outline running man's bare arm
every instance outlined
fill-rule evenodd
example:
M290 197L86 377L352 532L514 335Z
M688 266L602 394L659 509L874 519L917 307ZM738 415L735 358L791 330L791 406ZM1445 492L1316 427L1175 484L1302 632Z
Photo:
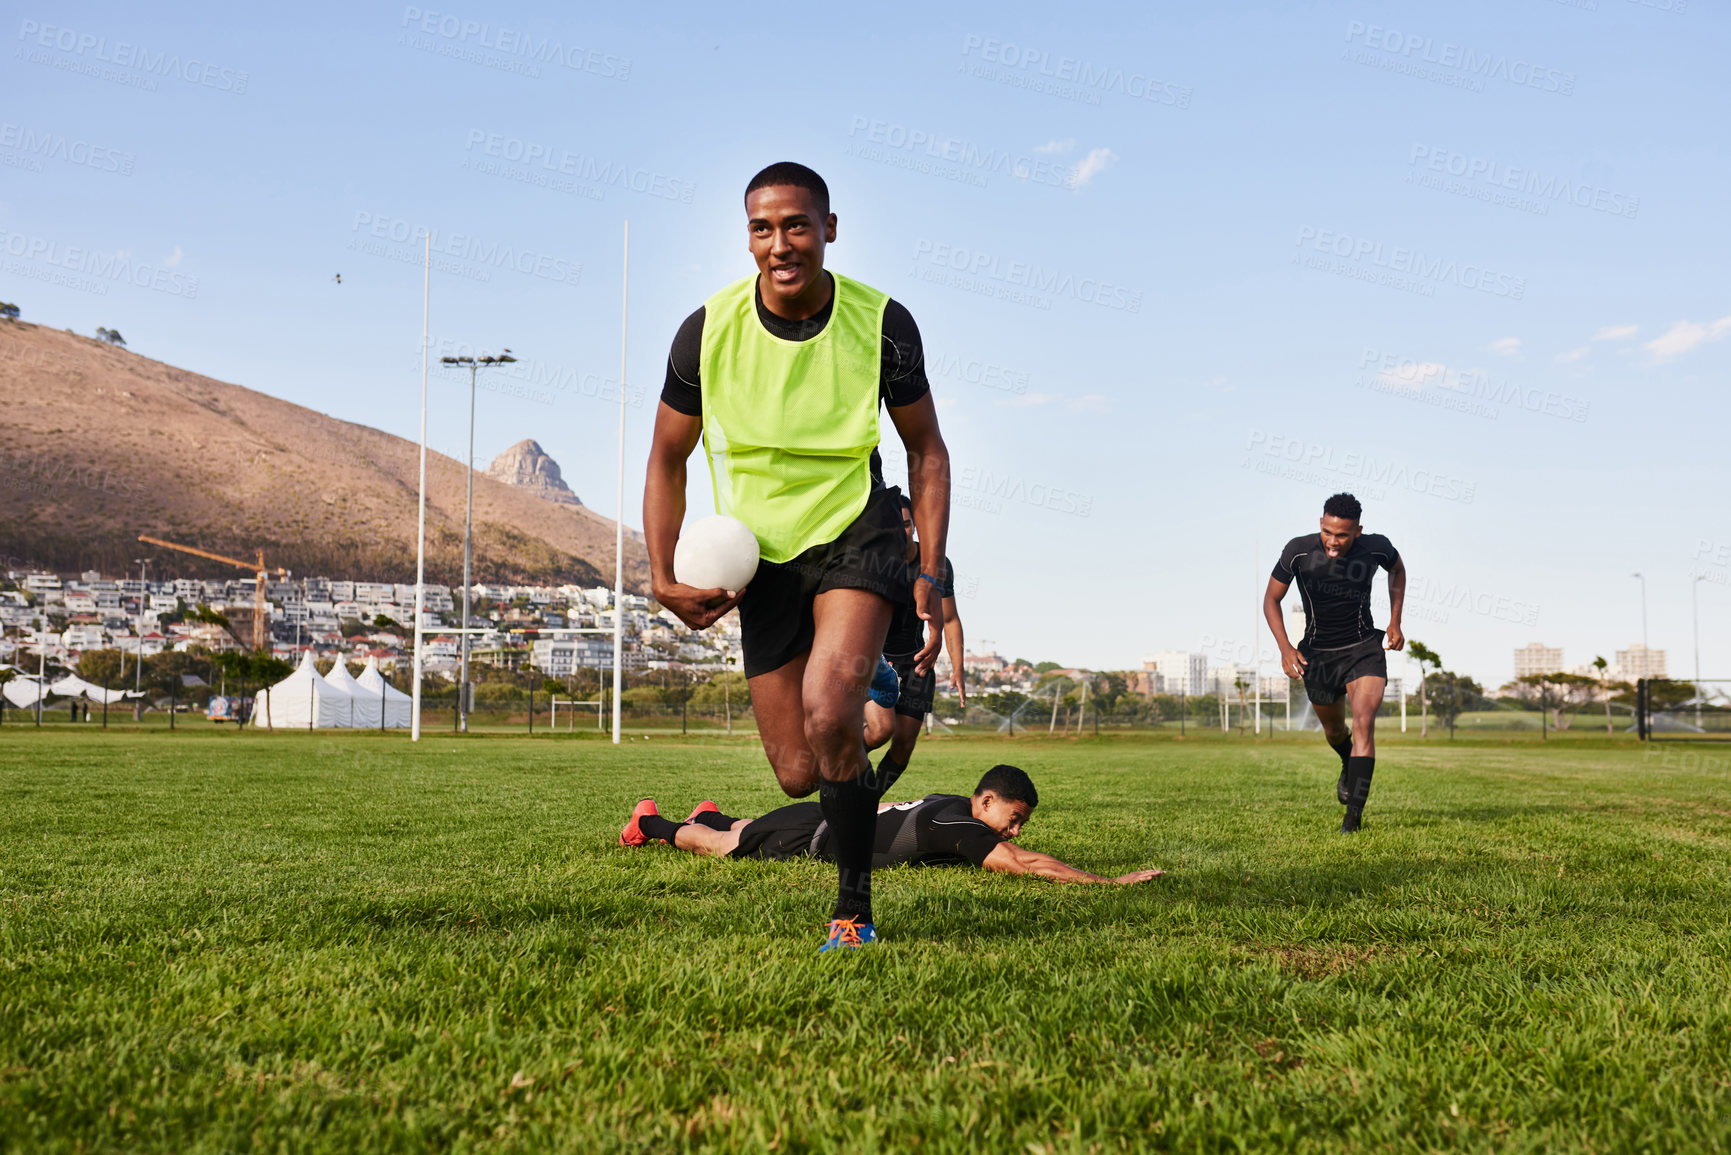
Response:
M1021 847L1010 841L1004 841L992 850L983 863L984 868L993 872L1020 875L1033 875L1061 882L1125 885L1148 881L1163 874L1164 870L1152 869L1133 872L1113 878L1104 877L1074 868L1051 856Z
M922 674L929 672L942 648L944 616L942 592L936 583L942 580L947 544L951 481L949 453L941 435L934 403L929 393L912 403L887 409L906 450L912 515L921 548L920 572L933 580L915 580L914 597L918 614L928 627L928 640L915 656L915 669Z
M1271 576L1265 591L1263 606L1263 613L1279 649L1283 670L1291 678L1302 678L1307 660L1291 643L1285 627L1281 606L1281 602L1289 588L1289 583L1284 583Z
M1401 625L1403 614L1407 575L1403 560L1398 558L1393 567L1389 570L1388 581L1391 610L1385 634L1388 651L1400 651L1404 646L1405 640Z
M944 632L945 638L944 645L950 656L952 672L951 684L957 695L960 706L966 707L964 658L965 654L963 628L953 590L948 590L943 601L945 620Z
M691 628L700 630L708 627L739 603L739 591L700 590L676 582L673 572L673 555L686 510L687 462L702 433L702 417L683 414L662 402L658 406L645 483L643 522L654 598Z

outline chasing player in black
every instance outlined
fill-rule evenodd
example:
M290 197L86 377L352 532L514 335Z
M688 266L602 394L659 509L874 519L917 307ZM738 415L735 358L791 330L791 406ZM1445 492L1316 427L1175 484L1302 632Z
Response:
M866 709L865 741L868 751L890 743L874 772L874 784L881 798L907 768L919 736L922 723L931 710L935 693L936 674L931 670L920 673L916 659L924 640L924 624L911 598L896 605L885 644L884 658L897 675L899 688L892 706L869 700ZM952 563L946 555L943 564L941 591L945 616L944 645L951 658L951 685L965 707L963 629L955 599L955 577ZM900 499L902 523L907 546L910 591L917 577L920 556L910 501L904 494Z
M879 805L872 863L874 870L897 865L970 865L998 873L1034 875L1063 882L1130 884L1147 881L1165 872L1152 868L1108 878L1074 868L1049 855L1019 847L1014 841L1038 804L1038 794L1027 774L1015 766L999 765L984 774L971 798L937 793L916 801ZM807 856L823 860L833 859L833 840L818 803L803 802L785 806L752 821L722 815L713 802L704 801L682 825L660 816L652 799L641 800L620 835L621 845L639 846L656 839L701 856L787 860Z
M1342 760L1336 798L1347 808L1340 831L1350 833L1359 829L1375 766L1374 724L1386 688L1387 670L1384 648L1398 652L1406 642L1400 627L1406 582L1405 564L1386 536L1361 533L1361 505L1351 494L1339 493L1326 500L1319 533L1293 538L1283 549L1265 591L1263 611L1280 651L1283 668L1289 677L1301 678L1327 740ZM1305 634L1296 647L1290 643L1281 612L1281 599L1296 580L1306 618ZM1387 570L1391 610L1386 631L1375 628L1370 610L1372 584L1378 567ZM1348 729L1345 706L1351 704L1352 727Z

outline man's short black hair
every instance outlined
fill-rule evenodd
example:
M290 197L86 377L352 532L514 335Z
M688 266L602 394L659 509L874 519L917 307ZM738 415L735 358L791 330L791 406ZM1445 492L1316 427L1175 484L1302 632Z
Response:
M1325 502L1323 512L1325 516L1332 516L1356 522L1361 519L1362 508L1359 501L1350 493L1338 493L1329 497Z
M898 494L897 500L901 508L911 513L913 509L913 504L909 495L905 494Z
M822 177L812 169L796 162L784 161L769 165L752 178L745 191L746 198L752 191L771 186L792 186L807 190L813 194L820 216L827 216L830 210L829 190Z
M976 796L989 790L1007 801L1024 803L1031 809L1038 806L1038 793L1029 776L1020 768L1006 764L999 764L990 769L981 779L974 792Z

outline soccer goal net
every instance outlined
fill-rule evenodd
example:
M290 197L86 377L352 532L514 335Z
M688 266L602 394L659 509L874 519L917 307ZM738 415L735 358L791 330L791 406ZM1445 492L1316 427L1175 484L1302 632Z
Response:
M1642 738L1646 740L1716 740L1731 741L1731 679L1644 679L1637 683L1637 718Z

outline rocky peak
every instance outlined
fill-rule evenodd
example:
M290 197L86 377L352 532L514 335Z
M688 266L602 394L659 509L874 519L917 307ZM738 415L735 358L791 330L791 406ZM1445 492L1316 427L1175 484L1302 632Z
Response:
M506 484L530 490L548 501L566 505L581 505L580 501L564 482L558 465L534 439L525 439L512 446L495 458L485 471L486 475Z

